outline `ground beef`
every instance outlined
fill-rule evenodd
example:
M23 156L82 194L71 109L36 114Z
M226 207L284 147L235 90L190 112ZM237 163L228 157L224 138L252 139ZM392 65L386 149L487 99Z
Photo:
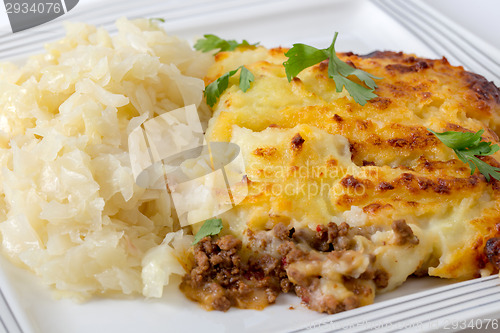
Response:
M274 303L280 292L288 292L292 288L280 260L266 254L251 254L248 259L242 261L241 252L241 241L233 236L227 235L214 240L209 237L205 237L195 246L193 255L194 263L190 273L185 275L180 287L183 292L190 298L203 304L206 308L215 310L226 311L232 306L255 308L262 308L269 304ZM259 303L255 304L254 299L258 299Z
M315 278L308 286L300 285L296 285L295 290L296 294L307 304L310 309L323 313L333 314L356 308L360 306L359 298L355 295L350 296L341 301L330 295L322 295L318 294L320 283L320 278Z
M391 226L396 238L395 244L398 245L404 245L406 244L417 245L419 244L419 240L413 233L412 229L407 225L405 220L397 220L393 222Z
M354 243L352 238L357 235L361 235L367 238L376 231L369 228L351 228L347 223L343 222L338 225L335 223L331 222L326 225L318 225L315 231L305 228L296 230L292 228L290 229L282 223L277 224L273 229L274 236L282 240L291 240L299 244L306 244L317 251L324 252L339 251L352 249Z
M278 247L278 252L282 257L282 262L284 266L288 265L294 262L304 259L307 255L307 253L297 247L295 243L291 241L287 241L282 244Z
M328 251L332 251L347 250L351 248L353 243L352 238L355 234L352 232L350 227L347 223L343 222L339 225L331 222L327 225L318 225L316 229L316 233L315 240L312 245L312 247L319 251L325 252Z
M273 232L276 238L280 239L281 240L286 240L289 238L290 232L289 228L283 223L279 222L273 229Z
M341 260L342 256L346 250L333 250L326 252L307 251L306 248L296 243L295 238L284 242L278 247L279 254L283 256L282 261L290 280L293 281L293 286L296 293L310 309L317 311L331 314L354 308L360 305L361 299L373 296L374 292L373 285L368 281L372 281L378 289L387 287L389 279L388 273L374 267L375 260L375 256L371 254L370 261L370 265L366 271L357 278L349 276L343 276L343 284L354 294L342 300L336 299L332 295L324 294L320 287L320 282L323 276L310 275L293 265L295 263L306 262L310 265L321 265L322 259L331 260ZM328 235L332 236L330 240L334 242L340 237L346 237L352 230L344 225L338 229L331 224L323 228L317 227L317 236L325 240L324 244L328 244ZM295 232L301 234L300 229Z
M359 234L368 238L376 230L359 228L351 228L346 222L338 224L332 222L326 225L318 225L316 230L305 228L295 229L283 223L276 224L272 230L256 232L247 229L248 248L242 249L242 242L234 236L204 237L193 249L193 265L191 271L185 275L181 284L181 290L190 298L203 304L206 308L225 311L234 306L242 308L262 308L275 302L278 293L294 291L308 307L316 311L328 313L335 313L360 306L361 300L373 296L374 288L386 288L390 277L385 271L375 268L375 256L371 255L369 267L359 277L343 276L341 281L353 294L340 300L322 292L320 287L322 276L303 272L300 268L303 262L319 264L325 260L340 260L346 251L353 251L354 237ZM410 243L413 236L410 228L403 222L394 222L395 233Z
M487 241L485 246L484 251L490 263L498 269L500 269L500 238L498 237L494 237L496 238L491 238Z
M388 272L381 270L377 270L373 279L377 288L386 288L388 285L389 280L390 276Z

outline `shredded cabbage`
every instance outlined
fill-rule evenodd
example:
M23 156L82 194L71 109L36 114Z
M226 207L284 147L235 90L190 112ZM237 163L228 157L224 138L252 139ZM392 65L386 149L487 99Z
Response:
M168 35L151 20L120 20L116 22L118 33L112 36L104 29L84 24L66 24L67 36L62 40L46 45L46 53L31 57L21 68L9 63L0 64L0 236L2 252L15 263L31 270L63 295L81 298L107 293L141 294L159 298L172 273L183 274L178 255L193 239L180 231L174 234L174 219L170 199L166 193L138 187L133 180L127 144L128 133L137 125L148 119L186 105L195 104L206 120L208 109L202 102L203 77L214 57L193 50L187 42Z

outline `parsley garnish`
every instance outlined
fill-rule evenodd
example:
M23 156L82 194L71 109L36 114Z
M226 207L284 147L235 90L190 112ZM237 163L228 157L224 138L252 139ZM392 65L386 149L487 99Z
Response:
M318 49L314 47L303 44L294 44L292 48L284 55L289 59L283 63L287 77L289 82L303 70L324 60L329 59L328 68L329 77L335 81L337 92L341 92L344 87L358 104L364 105L370 100L378 96L373 91L377 86L374 79L382 79L364 71L352 67L338 58L336 54L334 46L338 33L337 31L330 46L325 49ZM352 75L355 76L360 80L365 83L366 87L347 78Z
M429 129L427 129L431 132L442 142L448 147L453 149L456 154L461 161L469 165L471 171L471 175L474 173L477 167L480 173L484 175L488 183L492 177L497 180L500 180L500 168L491 166L475 156L486 156L491 155L498 151L500 148L497 144L494 145L490 142L481 141L481 136L484 132L484 130L480 130L476 133L447 131L449 132L437 133Z
M150 18L150 22L158 21L164 23L165 23L165 19L161 18Z
M208 52L212 50L218 50L217 52L227 51L231 51L235 50L238 46L256 46L260 43L250 44L249 45L248 41L244 40L240 43L235 40L225 40L215 35L211 34L205 34L204 38L198 39L194 46L195 49L204 52Z
M218 218L213 218L205 221L203 225L197 233L194 238L194 240L192 244L193 245L197 244L200 240L207 236L217 235L222 229L223 227L222 220Z
M206 98L207 104L211 107L213 107L223 92L228 88L229 82L229 78L237 73L241 69L240 77L239 82L239 88L245 93L250 87L250 83L254 81L254 76L245 66L241 66L236 69L226 73L213 82L208 85L205 89L204 94Z

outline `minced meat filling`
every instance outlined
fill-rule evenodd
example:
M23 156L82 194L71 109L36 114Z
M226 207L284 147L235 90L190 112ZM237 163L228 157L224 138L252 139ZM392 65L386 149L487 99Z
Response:
M262 308L273 303L281 291L286 292L290 291L290 285L282 264L279 260L269 255L252 255L246 260L242 260L241 241L233 236L227 235L214 240L209 237L204 238L194 247L194 264L190 273L185 275L180 287L183 292L190 298L199 302L208 309L226 311L232 306L244 308Z
M202 304L205 308L226 311L231 307L261 309L274 302L280 293L294 291L309 308L320 312L335 313L372 303L376 288L386 288L389 277L388 273L374 267L375 256L355 250L355 236L367 236L371 231L352 228L346 223L322 225L317 227L315 231L305 228L295 229L279 223L272 230L253 233L248 231L248 244L243 247L241 240L231 235L216 238L204 237L193 249L193 265L190 272L184 276L180 288L189 298Z

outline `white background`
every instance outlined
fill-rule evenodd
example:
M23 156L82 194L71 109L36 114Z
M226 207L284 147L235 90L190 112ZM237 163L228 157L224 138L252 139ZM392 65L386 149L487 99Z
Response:
M499 20L500 8L500 0L477 0L473 1L469 0L422 0L422 1L435 8L442 14L457 22L462 26L483 39L500 50L500 24Z

